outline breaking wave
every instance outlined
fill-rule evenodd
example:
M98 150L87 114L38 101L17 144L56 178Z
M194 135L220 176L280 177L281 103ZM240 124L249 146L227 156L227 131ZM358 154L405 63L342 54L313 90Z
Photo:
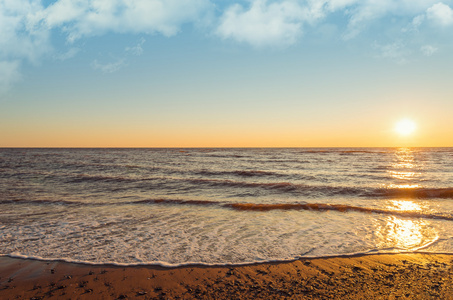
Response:
M212 201L196 200L168 199L149 199L147 200L135 201L134 204L158 204L181 205L210 206L215 206L232 209L240 211L257 211L264 212L278 210L303 210L320 212L333 211L344 213L350 212L371 213L413 218L436 219L453 221L453 216L451 215L432 214L415 211L409 211L391 210L371 208L339 204L309 203L278 203L272 204L236 203L225 203Z

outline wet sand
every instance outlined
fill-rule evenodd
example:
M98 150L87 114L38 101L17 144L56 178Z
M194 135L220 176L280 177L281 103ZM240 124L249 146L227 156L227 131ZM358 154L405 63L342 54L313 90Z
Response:
M388 254L296 260L292 262L255 264L231 267L216 267L194 266L171 268L151 266L123 267L104 265L97 266L53 261L42 261L4 257L0 257L0 299L286 299L453 299L453 255L429 254Z

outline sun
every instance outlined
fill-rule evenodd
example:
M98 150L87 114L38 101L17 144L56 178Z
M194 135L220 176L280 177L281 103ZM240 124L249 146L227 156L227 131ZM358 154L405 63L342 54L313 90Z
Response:
M416 127L417 127L415 122L409 119L403 119L399 121L398 121L395 126L395 131L399 134L403 136L407 136L412 134L416 129Z

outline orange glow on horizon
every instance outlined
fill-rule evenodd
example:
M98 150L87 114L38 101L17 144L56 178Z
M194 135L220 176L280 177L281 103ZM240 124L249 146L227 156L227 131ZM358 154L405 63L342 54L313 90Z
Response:
M202 124L189 124L171 123L160 120L147 120L134 123L91 120L84 123L68 122L62 124L60 120L49 120L45 122L29 124L23 123L4 132L0 141L0 147L173 147L177 148L188 147L361 147L451 147L453 139L452 132L445 127L435 131L430 128L419 131L415 134L403 138L394 134L390 128L386 129L384 124L391 124L389 119L380 119L381 125L375 120L370 124L360 122L361 126L356 122L329 124L321 122L304 124L302 120L300 125L291 120L290 124L275 122L249 124L246 120L242 122ZM409 170L395 170L394 176L405 177L414 175ZM404 163L410 164L410 160Z

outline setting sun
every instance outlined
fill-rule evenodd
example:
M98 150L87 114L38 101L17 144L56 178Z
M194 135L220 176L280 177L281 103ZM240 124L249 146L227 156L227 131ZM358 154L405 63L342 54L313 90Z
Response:
M416 126L415 122L409 119L403 119L398 122L395 127L395 131L399 134L405 136L407 136L411 134L415 131L416 127Z

